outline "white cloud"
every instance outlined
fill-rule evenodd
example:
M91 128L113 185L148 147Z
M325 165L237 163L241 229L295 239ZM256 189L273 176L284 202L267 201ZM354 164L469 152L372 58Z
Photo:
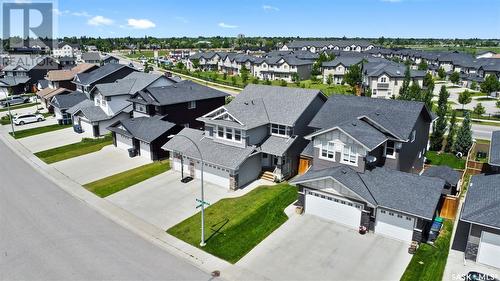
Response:
M113 20L99 15L91 18L87 21L88 24L94 26L108 25L112 25L113 24Z
M278 11L281 10L277 7L269 5L263 5L262 8L263 9L266 11Z
M69 10L62 10L62 11L56 8L54 8L53 11L54 15L59 16L67 14L71 13L70 12Z
M147 29L156 27L156 24L153 22L147 19L128 19L128 21L127 25L130 27L137 29Z
M92 16L85 11L80 11L82 12L76 12L70 13L74 16L81 17L90 17Z
M238 28L238 26L236 25L227 24L223 22L221 22L217 24L219 25L217 26L224 28Z

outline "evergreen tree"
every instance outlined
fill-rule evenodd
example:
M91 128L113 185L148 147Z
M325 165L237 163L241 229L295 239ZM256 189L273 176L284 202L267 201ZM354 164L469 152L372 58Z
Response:
M449 95L444 84L441 88L439 95L437 113L438 118L433 126L433 131L430 140L430 146L431 150L437 151L441 151L447 124L446 116L447 110L447 100Z
M457 136L454 145L454 149L456 152L460 152L465 156L468 152L470 148L472 145L472 136L471 125L470 114L466 111L465 116L465 117L460 127L457 132Z
M473 112L475 114L479 116L477 117L479 117L485 113L486 111L483 105L481 104L483 103L479 103L475 106L477 107L474 107Z
M445 78L446 77L446 73L443 67L440 67L438 70L438 76L441 80Z
M248 81L249 75L249 70L245 67L247 66L243 65L240 70L240 74L242 81L244 84Z
M330 86L333 82L333 76L332 74L328 74L326 81L326 83Z
M402 86L401 87L399 91L399 96L398 98L402 100L411 100L410 87L411 79L410 70L409 66L407 66L405 71L405 75Z
M430 73L426 73L423 80L423 87L427 88L428 89L432 92L434 90L434 86L435 86L433 78L431 74Z
M488 94L500 90L500 83L496 77L495 75L489 75L485 78L484 82L481 83L480 88L481 86L481 91Z
M453 111L450 121L447 139L446 138L445 152L451 152L454 147L455 137L457 129L456 126L456 111Z
M451 73L449 77L450 81L454 84L458 84L460 80L460 76L458 72L454 71L456 72Z

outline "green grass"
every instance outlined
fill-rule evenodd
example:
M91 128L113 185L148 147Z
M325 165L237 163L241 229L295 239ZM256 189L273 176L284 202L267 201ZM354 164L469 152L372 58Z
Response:
M413 256L400 281L429 281L442 280L449 250L453 226L453 221L445 219L443 227L439 236L433 245L425 244L421 244Z
M47 150L35 153L35 156L39 157L43 161L48 164L54 163L60 161L76 157L83 155L101 150L104 146L111 145L113 141L112 137L109 135L103 138L93 139L84 138L81 142L71 144Z
M24 108L32 107L36 105L38 105L41 103L26 103L28 104L15 105L11 106L10 109L11 110L19 109ZM8 111L8 109L6 106L5 108L1 108L0 111L0 112L4 112Z
M86 189L103 198L136 184L155 176L165 172L170 169L169 161L160 161L145 165L126 171L83 185Z
M73 126L71 125L63 125L55 124L51 125L23 130L15 131L14 137L15 139L19 139L27 137L45 133L63 129Z
M490 145L491 141L486 139L476 139L476 143L479 144L485 144Z
M223 199L205 209L205 228L206 246L201 249L234 264L288 219L283 210L297 199L297 188L284 183L273 186L261 186L241 197ZM198 213L167 230L168 233L192 245L200 248L200 213Z
M500 122L483 121L480 121L472 120L473 125L474 124L482 125L495 126L499 126L500 128Z
M125 54L126 57L133 59L139 59L142 57L149 58L153 58L154 56L154 51L150 50L145 50L143 51L138 51L132 54ZM159 56L164 56L168 55L168 51L164 50L159 50L158 53Z
M465 167L466 160L464 159L457 158L454 154L450 153L444 153L438 154L437 152L433 151L428 151L425 155L429 164L438 166L439 165L445 165L455 169L464 169Z
M474 100L479 101L494 101L498 100L496 98L486 97L480 97Z
M484 97L488 96L488 94L480 92L470 92L472 97Z

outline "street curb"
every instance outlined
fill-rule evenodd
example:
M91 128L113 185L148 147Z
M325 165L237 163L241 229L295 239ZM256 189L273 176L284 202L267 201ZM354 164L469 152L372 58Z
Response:
M184 260L208 273L218 269L221 273L221 278L231 280L244 280L269 279L230 263L209 254L172 236L165 231L141 219L129 212L117 206L106 200L95 195L56 169L42 161L31 153L27 148L13 138L3 130L0 134L0 140L15 153L27 163L60 188L78 200L85 203L98 212L107 218L121 226L171 254Z

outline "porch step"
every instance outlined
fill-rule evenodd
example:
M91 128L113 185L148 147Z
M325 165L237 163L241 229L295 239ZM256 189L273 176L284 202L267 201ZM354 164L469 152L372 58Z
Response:
M272 181L273 183L274 179L274 175L273 172L269 171L264 171L261 175L261 177L260 178L265 180Z

